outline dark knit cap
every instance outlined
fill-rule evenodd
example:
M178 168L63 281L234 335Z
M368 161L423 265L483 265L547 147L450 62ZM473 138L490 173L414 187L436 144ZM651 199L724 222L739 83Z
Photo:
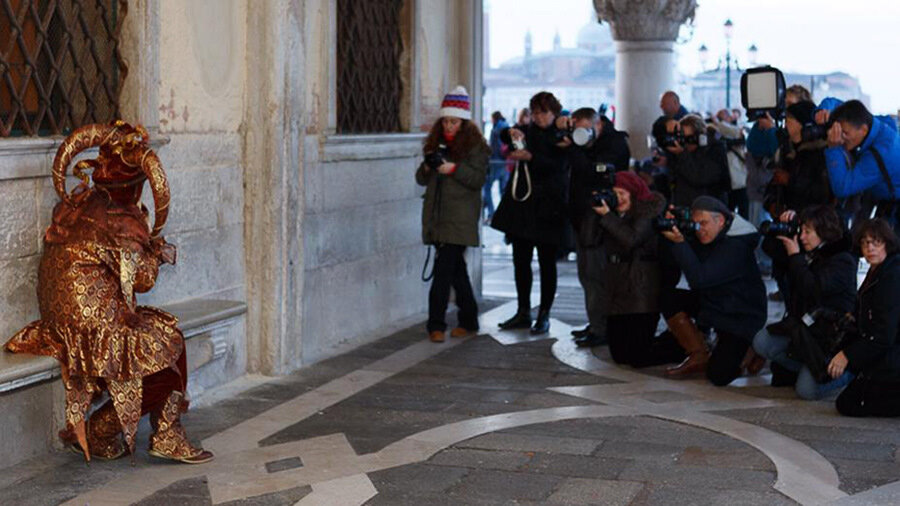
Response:
M727 216L731 216L732 214L731 210L722 202L720 200L710 196L700 196L694 200L691 206L691 211L702 211L715 212Z
M814 123L815 119L816 106L813 102L807 101L800 101L786 108L786 113L802 124L807 124Z

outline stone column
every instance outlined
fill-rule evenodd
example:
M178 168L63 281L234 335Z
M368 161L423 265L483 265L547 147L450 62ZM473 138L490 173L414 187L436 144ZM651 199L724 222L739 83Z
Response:
M674 69L675 63L673 45L681 25L693 18L697 0L593 0L599 20L608 22L617 45L616 80L617 128L628 132L631 151L634 158L646 157L649 151L646 140L654 120L660 115L659 98L664 91L675 88Z

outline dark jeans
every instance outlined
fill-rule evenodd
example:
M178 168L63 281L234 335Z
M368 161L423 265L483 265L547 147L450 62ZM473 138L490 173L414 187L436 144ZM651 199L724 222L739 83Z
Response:
M900 381L881 381L868 378L863 374L852 380L838 397L836 401L837 410L843 415L857 417L873 416L882 417L895 417L900 416Z
M434 275L429 295L429 318L427 324L428 332L446 330L445 314L448 306L451 286L456 294L456 303L459 309L458 318L459 326L467 330L474 331L478 330L477 305L469 278L464 257L465 246L446 244L436 246L434 265Z
M710 357L706 374L710 382L717 386L724 386L730 383L742 373L740 365L752 341L753 335L745 336L715 328L717 336L717 340ZM676 289L672 290L665 290L661 293L660 302L664 317L668 319L680 312L684 312L695 319L701 308L701 302L697 294L689 290Z
M556 256L557 246L550 244L540 244L519 238L512 238L514 272L518 303L518 310L520 314L530 314L531 303L530 298L533 278L531 265L534 249L537 248L540 273L541 290L540 311L547 313L551 310L557 287L557 275Z
M502 197L509 178L509 173L506 169L506 160L491 160L486 180L483 189L483 207L486 211L486 216L489 220L493 216L495 209L491 192L495 181L499 183L499 193Z
M607 336L605 270L607 261L605 249L601 246L587 248L578 247L576 251L576 260L578 279L583 289L585 301L585 308L588 318L590 334L600 337Z
M656 339L655 334L659 318L659 313L636 313L632 314L610 315L608 319L607 333L609 349L613 360L617 363L630 365L636 368L678 362L684 359L685 355L684 351L675 341L669 333L665 333Z

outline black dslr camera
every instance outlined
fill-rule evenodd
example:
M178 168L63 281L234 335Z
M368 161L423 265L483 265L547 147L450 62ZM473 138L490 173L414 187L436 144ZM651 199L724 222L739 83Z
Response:
M800 225L798 221L794 220L787 222L781 222L765 221L761 223L759 228L761 233L771 237L793 237L798 235L800 231Z
M675 226L683 233L690 231L697 231L700 226L691 219L691 208L684 206L677 206L666 211L674 217L668 218L665 213L658 216L653 219L652 224L653 229L658 232L669 231Z
M808 142L818 140L825 140L827 137L827 133L831 125L831 121L827 125L820 125L816 123L803 125L801 132L802 140L801 142Z
M429 168L433 170L437 170L443 163L445 163L448 150L447 146L445 144L441 143L436 151L429 153L425 154L424 160L426 164Z
M595 179L596 189L592 194L592 207L599 207L605 202L608 207L613 211L618 205L618 201L616 193L613 189L615 182L615 165L599 162L595 164Z

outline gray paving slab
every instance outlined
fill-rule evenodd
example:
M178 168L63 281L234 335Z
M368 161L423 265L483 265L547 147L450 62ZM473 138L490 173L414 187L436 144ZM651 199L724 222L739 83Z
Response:
M466 500L458 504L467 504L470 497L474 499L484 498L509 504L518 501L545 501L565 478L553 475L539 474L528 474L495 470L480 470L473 470L456 485L447 490L452 494L458 494Z
M547 504L552 505L618 506L628 506L637 494L644 488L644 484L637 482L586 479L575 478L565 480L547 500Z
M627 466L629 461L624 459L602 458L580 455L575 455L556 453L536 453L528 464L520 469L523 471L535 474L552 475L563 477L574 477L594 479L607 479L612 480L618 478L623 468Z
M456 447L463 448L475 448L493 450L521 450L534 452L559 453L577 455L592 455L601 441L556 436L498 433L491 433L457 444Z

